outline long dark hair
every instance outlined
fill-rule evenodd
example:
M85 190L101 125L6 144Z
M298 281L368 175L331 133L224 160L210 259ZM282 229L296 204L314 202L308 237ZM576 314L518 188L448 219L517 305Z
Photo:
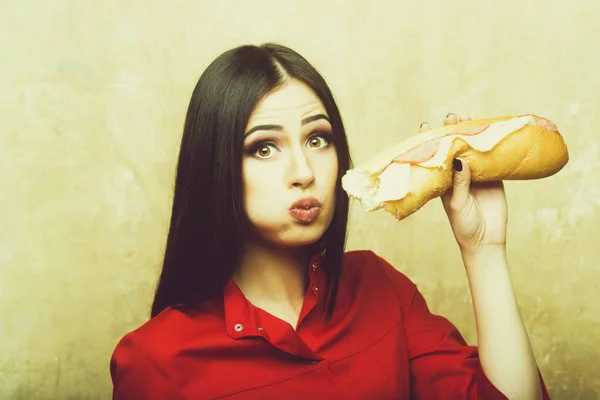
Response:
M210 298L222 294L223 287L239 264L242 244L247 222L243 207L242 175L243 133L253 109L264 96L284 83L286 79L294 78L303 82L311 88L321 100L329 116L336 138L335 142L339 166L336 193L336 207L332 222L322 238L312 246L313 250L326 249L322 267L327 276L327 315L330 316L334 308L345 249L349 199L341 186L341 177L352 165L344 128L339 111L330 89L321 75L307 60L294 51L282 45L268 43L260 46L244 45L225 52L216 58L201 75L192 94L185 121L177 168L170 225L162 268L151 311L152 318L169 306L181 308L193 307Z

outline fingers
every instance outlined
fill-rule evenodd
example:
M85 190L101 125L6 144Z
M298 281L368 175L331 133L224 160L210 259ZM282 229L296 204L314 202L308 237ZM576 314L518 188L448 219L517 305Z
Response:
M462 122L469 121L472 119L470 115L465 114L461 114L460 117L453 113L449 113L444 119L443 124L443 126L456 124ZM423 122L419 128L419 133L425 132L431 129L430 125L426 122Z
M444 125L450 125L458 123L458 119L456 115L453 113L448 113L443 122Z
M448 211L458 211L464 208L468 200L470 193L471 175L471 171L468 163L464 160L458 158L453 160L453 184L450 190L442 196L442 200Z
M450 125L455 124L461 122L470 121L471 117L470 116L466 114L462 114L459 116L453 113L449 113L444 120L444 125Z

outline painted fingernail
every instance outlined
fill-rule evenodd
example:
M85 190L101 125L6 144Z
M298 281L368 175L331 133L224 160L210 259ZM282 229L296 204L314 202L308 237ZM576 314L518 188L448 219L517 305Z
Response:
M454 160L453 158L453 166L456 171L462 171L462 165L461 161L455 158Z
M455 114L453 113L448 113L446 117L447 118L449 118L451 116L455 116Z

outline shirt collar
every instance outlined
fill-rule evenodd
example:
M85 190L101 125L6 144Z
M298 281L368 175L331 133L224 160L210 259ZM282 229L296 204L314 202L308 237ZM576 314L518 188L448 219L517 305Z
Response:
M262 327L259 326L256 310L252 304L247 300L241 290L232 278L229 278L224 288L224 310L227 335L235 339L251 336L263 336ZM324 252L319 252L312 256L308 264L309 287L305 296L314 296L317 303L322 299L325 288L326 277L322 267Z

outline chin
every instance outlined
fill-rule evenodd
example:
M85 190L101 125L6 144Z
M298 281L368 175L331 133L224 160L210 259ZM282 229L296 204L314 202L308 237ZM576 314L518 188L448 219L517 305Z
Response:
M287 224L276 226L272 225L268 226L260 225L255 225L256 232L261 239L280 247L300 247L310 245L315 243L324 235L329 225L327 222L332 218L320 220L321 218L309 224L303 224L293 221Z
M270 240L283 247L300 247L313 244L319 240L324 234L326 230L326 226L320 224L313 226L303 226L295 227L283 233L278 234L278 235Z
M282 246L289 247L301 247L311 245L317 242L323 235L325 231L320 231L312 235L298 235L294 237L291 236L279 239Z

